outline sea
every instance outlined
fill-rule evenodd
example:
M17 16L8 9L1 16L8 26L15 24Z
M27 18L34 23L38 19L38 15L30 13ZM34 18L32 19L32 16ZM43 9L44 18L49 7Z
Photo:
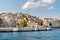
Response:
M54 29L50 31L40 31L28 32L0 32L0 40L60 40L60 28L56 28L58 29Z

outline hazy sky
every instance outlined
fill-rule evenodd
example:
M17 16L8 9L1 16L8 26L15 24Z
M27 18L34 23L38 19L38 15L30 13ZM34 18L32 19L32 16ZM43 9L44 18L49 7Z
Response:
M18 12L16 11L26 13L31 15L38 16L41 18L49 17L49 18L53 17L53 18L57 17L55 18L60 18L60 0L0 0L0 12Z

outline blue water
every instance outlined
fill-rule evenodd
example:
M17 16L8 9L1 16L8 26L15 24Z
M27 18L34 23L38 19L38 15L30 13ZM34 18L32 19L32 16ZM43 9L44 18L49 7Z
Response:
M51 31L40 31L36 32L38 31L32 32L0 32L0 40L60 40L60 29L54 29Z

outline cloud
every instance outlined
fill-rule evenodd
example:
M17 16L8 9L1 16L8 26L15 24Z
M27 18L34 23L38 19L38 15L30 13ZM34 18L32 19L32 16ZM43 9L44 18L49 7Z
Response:
M50 6L52 7L48 7L48 10L53 10L54 8L54 6Z
M33 1L35 0L28 0L22 7L22 9L34 8L38 7L42 7L51 5L56 1L54 0L39 0L35 2Z
M48 4L52 4L56 1L54 0L42 0L42 3Z
M32 8L40 6L40 3L38 2L34 2L28 1L27 4L26 2L22 8L23 9Z

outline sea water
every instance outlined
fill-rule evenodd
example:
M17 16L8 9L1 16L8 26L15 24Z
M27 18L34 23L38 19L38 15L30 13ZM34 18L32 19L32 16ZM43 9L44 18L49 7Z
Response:
M50 31L40 31L28 32L0 32L0 40L60 40L60 29L54 29Z

